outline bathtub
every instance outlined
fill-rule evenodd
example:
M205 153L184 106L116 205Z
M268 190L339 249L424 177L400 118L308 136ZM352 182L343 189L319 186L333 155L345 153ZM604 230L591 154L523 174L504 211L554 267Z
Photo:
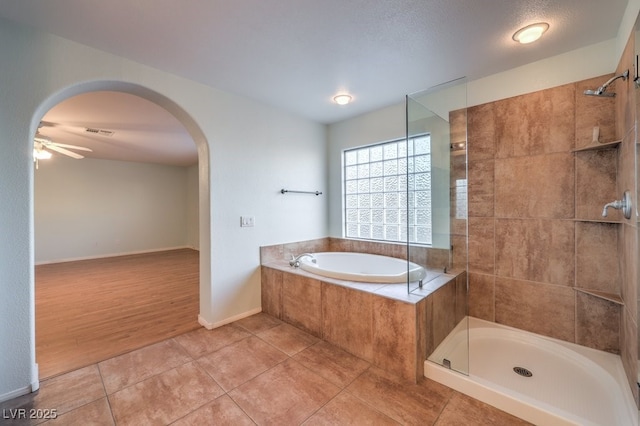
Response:
M427 275L427 271L421 266L412 262L396 258L371 254L347 252L321 252L312 254L313 257L305 256L300 259L300 267L304 270L317 275L331 278L370 283L405 283L423 280Z
M460 323L438 347L425 363L425 376L468 395L535 424L554 425L637 425L637 410L619 356L474 318L468 317ZM513 367L523 367L532 372L531 378L514 373ZM456 367L461 370L467 370L467 340L469 345L468 376L455 371ZM444 358L450 361L451 369L440 366ZM468 340L465 329L468 321L469 327Z

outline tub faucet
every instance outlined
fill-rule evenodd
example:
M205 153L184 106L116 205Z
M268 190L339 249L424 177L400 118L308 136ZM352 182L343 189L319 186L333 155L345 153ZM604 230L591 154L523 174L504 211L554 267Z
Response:
M304 253L297 256L291 255L291 259L289 262L290 266L297 268L300 266L300 259L306 256L313 258L311 259L312 263L316 263L317 262L313 255L309 253Z

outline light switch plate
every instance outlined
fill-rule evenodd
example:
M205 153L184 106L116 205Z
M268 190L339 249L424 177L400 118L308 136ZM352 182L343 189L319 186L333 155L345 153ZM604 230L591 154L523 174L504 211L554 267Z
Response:
M240 226L243 227L253 227L255 223L255 220L253 216L241 216L241 221Z

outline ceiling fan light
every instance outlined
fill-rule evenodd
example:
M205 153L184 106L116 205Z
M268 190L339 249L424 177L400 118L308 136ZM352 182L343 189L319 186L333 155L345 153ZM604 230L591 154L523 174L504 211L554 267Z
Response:
M49 152L41 149L40 150L36 149L33 150L33 155L35 159L40 160L44 160L49 159L52 157L52 153Z

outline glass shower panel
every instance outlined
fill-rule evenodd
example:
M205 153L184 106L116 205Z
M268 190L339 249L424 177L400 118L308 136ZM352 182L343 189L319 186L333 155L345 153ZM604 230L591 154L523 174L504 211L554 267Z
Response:
M406 194L404 202L406 208L403 231L408 253L408 292L414 296L422 298L420 303L424 303L425 352L428 359L449 368L468 374L467 267L467 173L466 124L467 90L466 79L458 79L406 97ZM417 264L426 270L426 275L420 280L414 271Z
M638 389L640 389L640 328L638 325L638 314L640 311L640 271L638 270L640 263L640 209L639 205L640 201L640 131L639 127L640 123L640 90L639 92L640 70L638 67L640 55L640 16L638 16L634 27L635 41L635 56L636 60L635 75L635 87L633 99L635 102L635 111L636 111L635 124L635 197L633 213L635 214L636 237L635 246L635 256L636 262L635 266L636 288L635 301L635 314L630 322L623 319L623 324L630 328L635 327L635 342L632 342L637 360L635 372L637 380ZM626 313L628 311L622 310Z

